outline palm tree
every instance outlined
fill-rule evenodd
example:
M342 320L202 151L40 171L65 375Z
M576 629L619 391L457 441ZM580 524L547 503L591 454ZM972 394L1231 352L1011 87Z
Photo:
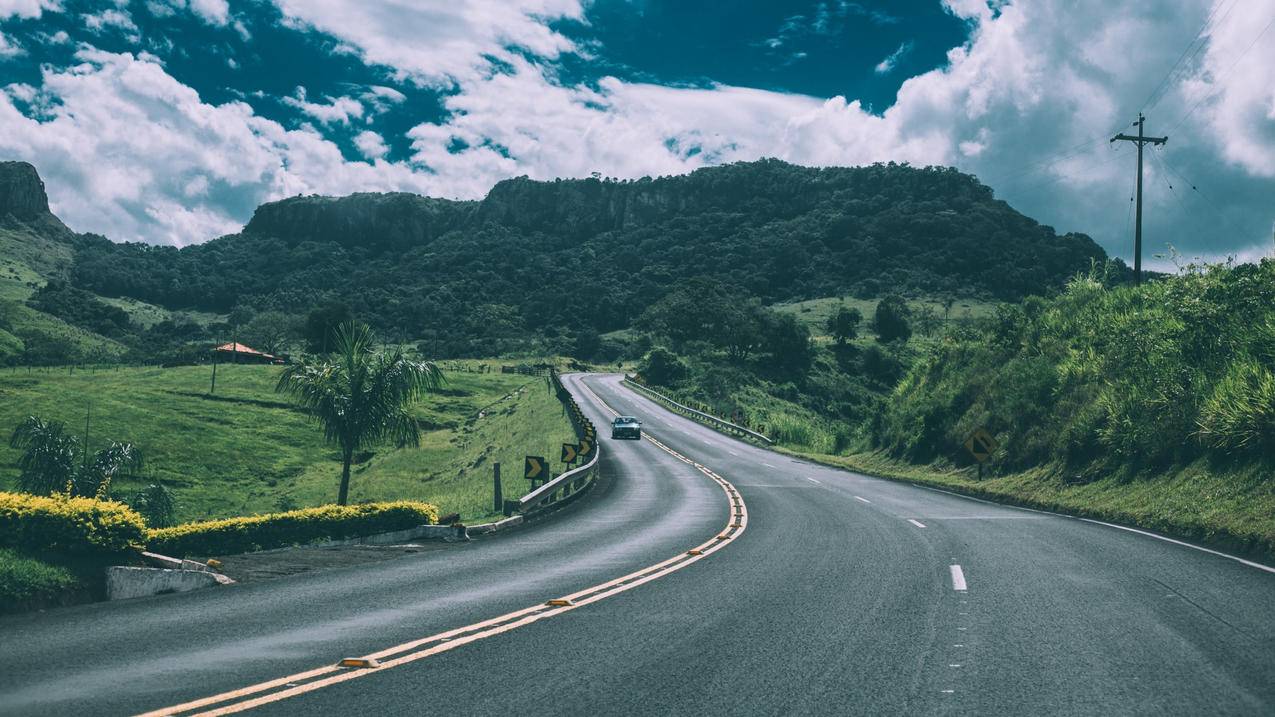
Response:
M105 499L109 497L111 484L116 477L137 475L143 467L142 455L136 447L129 443L112 442L110 446L90 456L85 454L76 437L66 432L64 424L30 415L15 430L10 439L11 447L24 450L18 461L19 470L18 489L24 492L40 495L48 495L63 492L73 495ZM77 452L82 460L77 460Z
M65 425L58 421L51 421L29 415L14 431L10 440L10 447L24 451L18 460L19 473L17 487L22 492L45 496L65 490L69 482L73 482L79 440L65 431Z
M341 448L343 466L337 504L347 505L351 465L356 452L363 448L391 441L399 447L419 445L419 429L407 406L424 394L437 391L446 382L441 371L434 363L408 360L398 349L391 354L372 352L373 339L370 329L365 325L348 322L339 326L334 333L336 351L332 355L304 361L287 367L279 378L276 391L294 396L323 426L325 440Z

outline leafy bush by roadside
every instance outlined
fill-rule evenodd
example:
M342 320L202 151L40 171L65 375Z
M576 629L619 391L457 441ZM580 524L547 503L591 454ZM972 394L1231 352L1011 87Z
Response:
M72 559L105 560L141 547L145 536L144 520L125 504L88 498L44 497L25 494L0 492L0 547L10 547L37 554L56 554Z
M9 549L0 549L0 614L21 611L32 605L43 605L56 603L70 593L85 589L79 578L68 568L28 557Z
M1124 468L1155 473L1203 459L1241 464L1255 462L1270 466L1275 454L1275 261L1266 259L1257 264L1187 267L1181 274L1138 285L1113 286L1099 270L1073 281L1059 296L1000 306L992 319L971 331L953 334L914 366L896 387L872 436L874 447L918 463L944 458L964 465L970 461L961 444L974 429L985 426L1002 444L995 461L1001 470L1016 471L1057 463L1087 480Z
M344 506L330 505L286 512L193 523L149 531L149 547L156 552L177 557L233 554L315 542L327 539L344 539L400 530L437 522L438 515L436 506L422 502L398 501Z

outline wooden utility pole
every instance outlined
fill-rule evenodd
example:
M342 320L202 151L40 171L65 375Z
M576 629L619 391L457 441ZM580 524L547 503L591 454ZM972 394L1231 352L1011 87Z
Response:
M1148 137L1144 135L1144 128L1145 118L1140 111L1138 121L1134 124L1138 129L1138 136L1133 136L1121 133L1112 138L1109 142L1122 141L1129 141L1135 143L1137 147L1136 206L1135 241L1134 261L1135 283L1140 285L1141 279L1142 227L1143 148L1145 144L1162 145L1167 142L1168 137Z

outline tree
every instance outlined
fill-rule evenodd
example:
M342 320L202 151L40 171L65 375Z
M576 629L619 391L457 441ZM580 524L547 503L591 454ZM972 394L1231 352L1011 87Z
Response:
M655 347L647 355L639 367L639 374L645 381L659 385L667 386L680 380L686 376L688 372L687 366L676 354L664 347Z
M877 305L874 317L873 327L881 342L889 342L897 340L906 341L911 337L912 331L909 321L911 314L910 310L903 298L897 295L889 295L881 300Z
M105 499L109 497L112 482L118 477L138 475L144 465L141 453L133 444L114 442L91 456L86 455L77 438L67 432L63 423L30 416L17 426L10 440L11 447L24 451L18 461L20 472L18 486L21 491L38 495L66 492L72 495Z
M298 322L294 317L279 311L266 311L256 315L240 328L240 340L247 345L270 354L282 353L298 335Z
M303 334L311 352L326 354L335 346L334 335L339 327L352 321L352 316L348 306L337 302L331 302L314 309L307 316L304 327Z
M56 421L47 421L35 416L29 416L15 428L10 440L10 447L24 451L18 460L19 473L17 487L22 492L38 495L48 495L65 490L75 471L78 440L66 432L64 423Z
M915 323L918 331L926 336L932 336L939 329L943 322L939 319L937 311L935 307L927 304L920 307L915 313L914 323Z
M803 374L808 371L814 359L814 347L807 327L790 314L772 314L766 324L766 348L771 357L772 364L779 369Z
M857 338L858 329L863 317L859 309L847 307L843 305L828 319L826 326L829 333L836 341L838 345L843 346L850 340Z
M438 391L446 380L435 363L408 360L397 348L393 353L373 353L373 335L366 325L348 322L339 326L334 333L334 354L290 365L281 375L275 390L294 397L323 425L325 441L339 446L342 458L342 473L337 503L344 506L348 501L351 464L357 450L391 441L398 447L419 445L419 428L409 409L410 404L425 394Z

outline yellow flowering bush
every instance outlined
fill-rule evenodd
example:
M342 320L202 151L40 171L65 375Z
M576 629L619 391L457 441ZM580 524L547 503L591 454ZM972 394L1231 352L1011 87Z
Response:
M54 553L74 558L105 558L140 548L144 544L146 530L143 518L123 503L82 497L48 496L0 492L0 547L11 547L31 554Z
M434 505L422 502L398 501L344 506L331 505L285 512L208 521L150 530L148 534L148 546L154 552L177 557L233 554L293 545L301 545L328 539L342 539L395 531L437 522L438 512Z

